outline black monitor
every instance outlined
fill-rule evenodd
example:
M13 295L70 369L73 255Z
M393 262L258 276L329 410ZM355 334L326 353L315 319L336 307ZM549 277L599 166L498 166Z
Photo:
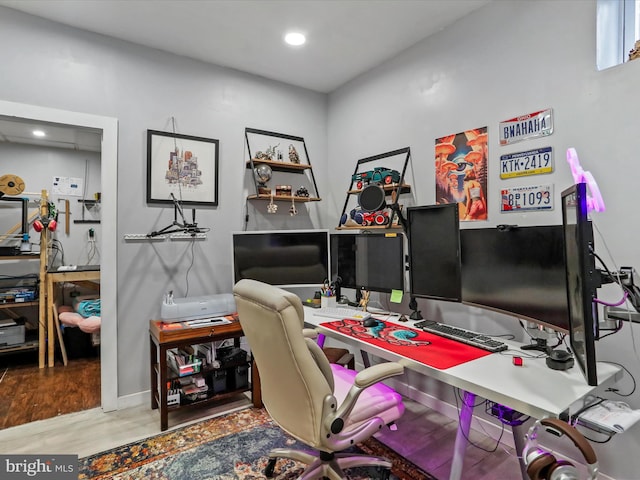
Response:
M566 272L566 290L568 305L570 329L570 344L575 358L589 385L595 386L598 384L596 363L595 340L598 336L598 312L595 300L597 288L601 285L599 272L595 268L594 245L592 225L588 218L586 183L579 183L561 192L564 235L564 249Z
M282 287L320 287L324 281L330 278L329 241L329 235L328 230L283 230L279 231L252 231L236 232L232 233L234 282L247 278Z
M332 271L335 279L340 276L340 286L344 288L363 289L376 292L390 293L394 290L404 291L404 238L402 234L396 233L345 233L345 234L331 234L331 247Z
M497 228L461 229L462 273L462 299L463 303L495 310L546 326L562 333L569 332L569 317L567 303L563 245L563 229L561 225L520 227L503 225Z
M417 297L451 301L461 301L460 245L458 204L439 204L425 206L409 207L407 211L410 293L412 297Z

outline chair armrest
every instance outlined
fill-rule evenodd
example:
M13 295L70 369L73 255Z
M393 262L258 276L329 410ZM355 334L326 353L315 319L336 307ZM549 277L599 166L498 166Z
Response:
M319 333L316 329L310 328L303 328L303 337L306 338L314 339L318 337Z
M404 371L404 366L396 362L385 362L367 368L359 372L354 379L354 383L347 394L343 402L338 408L334 414L327 417L329 430L334 434L340 433L345 423L345 419L353 409L361 392L366 388L372 385L390 377L402 374Z
M354 385L361 388L365 388L393 376L399 375L404 372L404 366L396 362L385 362L368 367L357 374L355 378Z

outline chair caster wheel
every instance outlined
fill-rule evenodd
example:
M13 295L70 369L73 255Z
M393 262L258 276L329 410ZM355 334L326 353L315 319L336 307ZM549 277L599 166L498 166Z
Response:
M389 480L391 472L390 469L384 468L379 468L379 472L378 478L381 480Z
M277 459L275 458L270 458L264 470L264 474L266 478L271 478L274 476L274 472L275 466Z

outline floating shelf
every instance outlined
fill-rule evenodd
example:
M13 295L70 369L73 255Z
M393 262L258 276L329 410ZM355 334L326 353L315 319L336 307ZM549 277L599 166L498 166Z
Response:
M282 195L274 195L273 198L274 201L289 201L289 202L293 199L294 202L303 203L308 202L312 202L321 201L321 198L315 197L286 196ZM265 200L270 201L272 198L270 194L261 194L255 195L249 195L247 199L254 200Z
M407 184L404 184L400 186L396 184L392 184L388 185L381 186L385 192L392 192L397 189L399 194L407 193L411 193L411 186ZM347 192L349 194L358 194L363 190L359 189L354 189Z
M305 170L313 168L308 164L299 164L288 162L268 160L257 159L253 159L253 166L263 164L270 166L272 170L289 172L292 173L298 173L302 174ZM247 160L246 167L247 169L251 169L251 162Z
M334 228L337 230L391 230L396 229L401 230L403 226L399 225L375 225L373 226L341 226Z

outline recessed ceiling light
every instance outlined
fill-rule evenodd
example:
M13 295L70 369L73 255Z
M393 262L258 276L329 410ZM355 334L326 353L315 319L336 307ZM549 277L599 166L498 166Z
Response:
M45 132L41 130L35 130L31 133L35 136L38 137L42 137L46 136Z
M285 42L290 45L295 46L299 46L303 45L306 41L306 37L302 33L296 32L290 32L285 35Z

